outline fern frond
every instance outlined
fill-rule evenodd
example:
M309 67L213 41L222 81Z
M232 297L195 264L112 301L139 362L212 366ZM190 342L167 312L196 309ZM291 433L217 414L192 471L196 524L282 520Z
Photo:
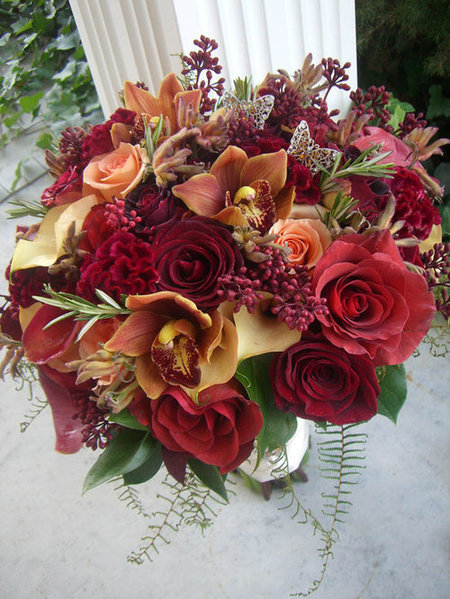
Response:
M136 488L126 484L123 480L123 476L119 476L112 479L108 482L112 484L119 483L113 490L119 493L117 497L119 501L124 502L128 508L135 511L140 515L145 518L149 518L150 516L146 511L140 499L139 493Z
M38 372L36 366L25 359L21 359L16 366L17 373L14 380L17 382L16 391L22 391L22 389L27 388L28 394L28 399L30 405L22 420L19 425L20 429L20 432L24 433L35 419L43 412L48 405L47 399L41 399L35 395L35 385L38 384Z
M202 533L213 523L213 518L217 516L217 512L213 507L213 502L221 506L227 504L220 497L213 493L195 476L193 472L189 471L184 486L175 480L168 474L162 484L166 492L156 496L162 505L160 509L144 516L151 519L148 528L148 534L142 537L139 547L127 557L127 561L140 565L146 560L153 561L154 553L159 553L159 547L160 543L169 544L170 540L168 533L177 532L182 525L199 527ZM136 507L143 516L145 512L140 509L140 504ZM228 494L235 494L232 490L227 488ZM130 504L136 505L133 496ZM233 483L227 480L228 485Z
M317 578L313 580L307 592L292 593L290 597L306 597L312 594L321 584L324 578L330 558L333 556L333 546L339 538L337 525L345 522L346 517L352 504L349 499L351 486L357 484L357 480L365 466L361 463L365 458L364 448L367 438L367 434L354 432L355 424L340 426L328 424L326 430L316 425L316 432L323 440L318 443L318 453L320 461L324 466L320 468L321 476L326 479L334 481L332 489L328 492L320 494L324 502L322 512L326 516L332 519L328 528L321 527L321 546L318 550L322 563L321 569Z

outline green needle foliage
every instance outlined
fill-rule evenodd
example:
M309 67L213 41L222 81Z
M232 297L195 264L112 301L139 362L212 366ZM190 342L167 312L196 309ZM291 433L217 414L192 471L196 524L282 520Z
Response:
M44 327L44 330L62 320L73 317L76 320L84 320L88 321L78 334L77 341L99 320L110 318L120 315L126 315L132 312L119 304L112 298L102 291L97 289L95 290L97 297L104 303L94 304L78 296L68 293L54 291L50 285L46 284L43 289L50 297L36 296L32 296L35 300L48 305L60 308L64 313L51 321Z

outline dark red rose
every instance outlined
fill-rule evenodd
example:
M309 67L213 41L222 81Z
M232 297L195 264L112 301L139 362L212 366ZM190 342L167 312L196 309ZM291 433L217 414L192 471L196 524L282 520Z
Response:
M80 278L77 284L77 294L91 301L96 301L95 289L99 289L105 292L115 299L119 301L121 294L146 294L156 291L157 274L153 262L153 253L150 245L138 239L130 233L120 232L115 233L99 246L94 256L88 255L80 270Z
M323 339L318 339L302 340L275 357L271 366L271 377L275 403L280 410L292 412L298 417L320 421L327 421L339 425L367 421L377 413L377 398L381 392L372 361L366 356L352 355Z
M132 191L127 197L126 204L129 209L134 211L140 219L139 229L156 227L174 220L179 220L182 214L186 211L186 207L181 205L181 202L168 191L148 184L141 184Z
M258 405L242 396L231 383L211 386L199 393L199 404L194 403L180 387L169 387L157 400L150 400L141 393L130 406L130 412L134 414L142 424L148 425L155 438L161 442L164 447L173 452L183 452L208 464L218 466L222 475L238 467L251 453L255 439L262 427L263 417Z
M216 307L223 299L218 296L217 292L219 288L218 278L227 274L237 272L243 265L243 258L236 243L232 237L228 227L217 221L203 217L194 217L162 227L156 233L153 244L155 265L160 277L158 285L160 289L176 292L191 300L199 307L206 309Z
M435 311L433 296L428 290L425 280L421 275L411 272L406 268L389 230L383 230L370 235L352 234L343 236L331 244L315 267L312 283L313 290L317 298L326 298L329 314L318 314L324 336L334 345L352 354L367 355L374 360L375 366L401 363L411 355L428 330Z
M56 206L73 202L82 198L82 176L76 166L72 166L60 176L53 185L45 189L41 197L42 204L48 207Z

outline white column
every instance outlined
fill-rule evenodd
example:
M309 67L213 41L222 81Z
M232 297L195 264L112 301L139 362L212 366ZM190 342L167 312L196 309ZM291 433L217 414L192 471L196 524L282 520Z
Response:
M254 83L258 83L269 72L282 68L292 73L301 66L306 53L312 52L315 64L323 57L338 58L341 63L351 62L349 86L357 87L356 66L355 0L70 0L71 5L105 116L109 115L118 106L117 93L126 79L144 81L152 92L157 92L162 77L172 71L180 73L181 65L178 55L193 50L193 41L202 34L215 39L219 44L218 54L228 86L236 76L251 76ZM329 96L329 106L344 109L349 105L344 94L338 92Z

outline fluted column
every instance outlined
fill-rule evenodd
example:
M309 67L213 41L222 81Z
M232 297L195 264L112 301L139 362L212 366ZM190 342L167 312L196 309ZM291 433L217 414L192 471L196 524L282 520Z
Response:
M263 79L267 72L283 68L292 73L300 67L306 54L312 52L315 63L324 57L338 58L342 62L351 61L349 85L356 88L356 45L354 0L70 0L71 5L105 116L109 115L118 105L117 93L125 79L144 81L153 92L157 91L161 78L170 71L180 72L179 53L188 53L193 47L192 41L202 34L216 39L219 44L218 54L228 85L237 76L251 76L254 83ZM329 95L329 106L346 109L345 94Z

